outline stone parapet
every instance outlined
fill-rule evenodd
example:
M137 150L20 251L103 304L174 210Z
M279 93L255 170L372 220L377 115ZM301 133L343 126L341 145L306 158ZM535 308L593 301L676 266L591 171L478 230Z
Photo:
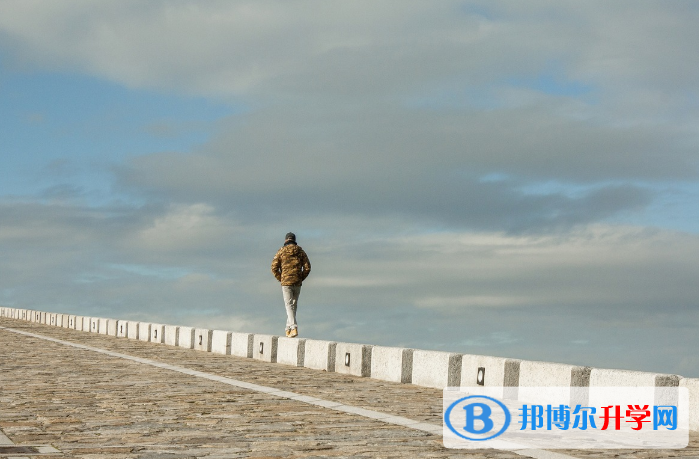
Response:
M590 390L599 387L646 387L657 398L663 387L687 387L690 404L690 429L699 431L699 379L682 377L678 375L611 369L600 369L568 364L522 360L497 357L308 339L286 338L273 335L245 333L95 317L89 317L24 309L0 307L0 317L143 341L256 360L400 383L411 383L415 385L440 389L447 387L468 387L478 394L527 402L535 402L545 396L548 403L557 402L565 404L594 403L595 392Z

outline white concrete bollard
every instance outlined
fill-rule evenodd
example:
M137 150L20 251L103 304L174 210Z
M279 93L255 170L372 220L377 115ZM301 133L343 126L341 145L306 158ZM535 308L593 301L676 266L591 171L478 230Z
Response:
M141 322L139 322L138 327L138 338L140 341L144 341L149 342L151 337L151 323Z
M206 329L195 329L194 344L193 349L206 352L211 352L211 346L212 330Z
M231 335L231 355L241 357L249 358L253 358L254 336L253 334L245 333L240 333L232 332Z
M590 374L589 385L590 389L589 402L590 406L604 406L615 402L615 394L607 390L599 392L593 388L610 388L614 387L627 388L644 388L633 390L634 395L657 405L678 404L678 393L664 388L679 387L680 376L676 375L613 369L601 369L593 368Z
M679 382L679 387L683 387L688 389L689 397L689 429L693 431L699 431L699 378L682 378Z
M516 400L518 395L520 365L521 361L517 359L465 354L462 358L460 386L478 388L471 393L497 398Z
M413 349L409 349L393 347L374 346L372 350L371 369L371 378L376 379L399 383L412 383L412 371Z
M171 325L165 325L164 334L164 344L171 346L178 346L180 327Z
M254 338L253 359L259 360L267 362L276 363L277 359L277 354L278 336L273 335L255 334Z
M606 369L601 369L593 368L590 373L589 384L590 387L669 387L675 387L679 386L680 377L676 375L624 370Z
M211 352L216 354L229 355L231 354L231 332L220 330L212 330L211 347Z
M333 372L335 368L335 355L337 343L328 341L307 339L305 343L304 356L304 367L308 368Z
M347 374L364 377L370 377L371 373L371 368L372 346L370 345L337 342L336 346L334 371L343 374Z
M462 355L458 354L436 351L414 350L413 355L412 384L440 389L447 387L458 387L460 384L461 368L461 361Z
M157 343L161 344L164 343L165 333L165 324L151 324L150 333L151 337L149 342Z
M128 338L129 335L128 330L129 325L129 321L121 320L117 320L116 323L116 336L119 337L124 338Z
M531 403L544 402L552 404L559 404L572 405L580 404L584 406L588 403L590 374L592 368L582 366L545 362L521 360L520 365L518 400Z
M194 349L195 337L196 329L192 327L179 327L178 343L178 347L189 349Z
M140 323L136 321L127 321L126 326L127 338L130 339L135 340L139 340L139 333Z
M99 318L91 317L89 320L89 327L88 331L91 333L99 333L99 324L101 319Z
M305 347L306 339L279 337L277 341L277 363L300 367L304 367Z
M113 319L105 318L101 318L99 319L98 328L98 333L101 334L108 335L109 333L109 323L111 322L115 322L115 320Z

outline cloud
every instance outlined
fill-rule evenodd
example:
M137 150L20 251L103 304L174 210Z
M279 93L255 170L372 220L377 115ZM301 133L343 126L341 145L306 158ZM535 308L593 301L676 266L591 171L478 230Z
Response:
M614 6L593 3L581 8L540 2L523 7L507 3L375 3L324 6L315 1L258 3L254 2L109 2L98 5L75 0L49 5L30 1L4 2L0 13L0 32L7 37L4 48L11 60L35 67L73 69L131 86L232 101L245 100L251 111L220 122L214 139L193 151L159 152L139 157L121 169L120 183L127 191L135 189L179 202L220 202L280 211L275 201L281 192L290 193L313 209L371 213L398 212L449 223L469 221L471 228L519 230L558 227L600 220L646 207L653 199L646 183L679 179L697 183L695 151L697 105L688 103L697 92L689 43L694 43L696 7L683 3L662 9L653 4ZM598 191L578 200L554 193L547 197L522 196L517 187L551 181L598 186ZM483 185L480 177L495 173L505 174L515 182Z
M163 216L155 218L151 226L139 231L135 239L129 241L129 246L137 249L145 249L155 252L174 252L189 251L193 252L209 249L220 245L235 235L235 228L217 218L214 214L214 210L211 206L203 204L196 204L188 206L174 206Z
M698 38L694 25L698 9L689 2L676 2L666 7L655 4L591 2L583 6L530 1L526 7L506 2L476 2L467 5L457 1L428 4L410 1L374 3L366 1L330 6L316 1L284 2L150 2L126 1L93 3L83 0L72 0L51 4L35 0L3 1L0 26L16 59L32 65L70 67L131 86L168 88L198 93L232 95L273 90L289 94L381 95L424 89L426 85L459 81L479 85L505 74L535 75L552 62L560 62L569 78L603 84L611 79L616 89L632 80L642 87L662 86L667 89L695 86L696 57L685 49Z
M511 236L500 232L447 231L426 233L385 215L375 219L325 216L318 220L293 219L271 226L267 223L241 225L235 215L217 212L206 205L99 209L14 202L4 202L0 214L0 248L5 256L0 269L0 296L5 305L196 325L245 331L276 333L284 321L280 290L268 267L285 231L294 229L311 259L314 271L303 287L299 316L305 336L328 339L482 353L485 344L492 354L602 365L611 361L597 353L601 345L618 349L631 367L697 373L670 341L647 340L645 334L654 330L680 338L687 349L696 341L691 322L696 314L699 239L694 235L639 228L599 225L564 234ZM324 233L304 232L303 224ZM651 345L653 356L640 355ZM156 238L143 245L143 236ZM582 350L580 340L590 341Z
M503 113L491 117L433 114L409 114L384 110L379 125L360 116L342 116L328 112L324 119L272 110L259 112L240 124L237 118L223 126L216 137L192 154L163 152L138 157L117 171L121 189L179 202L210 202L221 208L235 209L251 218L286 214L292 201L294 212L306 215L328 213L377 215L386 213L399 214L419 220L478 229L526 231L560 228L602 220L626 211L640 210L652 202L652 193L638 181L692 174L683 151L665 151L662 161L658 156L660 134L642 136L561 122L544 130L533 127L527 116L516 117L506 130L500 124L513 114ZM559 190L535 194L526 191L526 185L554 179L569 183L590 183L595 186L574 196ZM493 182L481 179L494 170L505 174L505 179Z

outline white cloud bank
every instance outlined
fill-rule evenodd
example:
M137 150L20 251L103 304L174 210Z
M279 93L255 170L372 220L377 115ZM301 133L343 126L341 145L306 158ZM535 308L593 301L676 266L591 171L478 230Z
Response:
M699 236L601 225L565 234L537 236L509 236L502 233L445 232L426 234L420 232L369 234L365 226L398 228L401 222L382 219L313 221L312 226L326 230L324 235L298 235L313 261L313 272L303 289L299 316L305 334L324 338L496 354L603 365L614 361L603 348L622 349L628 366L692 372L695 365L678 362L683 355L658 355L656 348L699 345L690 325L696 318ZM232 215L215 215L207 205L167 207L149 215L136 211L119 215L68 207L4 205L1 214L0 246L5 254L0 269L0 288L4 304L201 325L275 333L283 323L281 296L268 265L287 227L243 226ZM661 329L662 346L653 338L627 335ZM160 239L173 245L159 246Z

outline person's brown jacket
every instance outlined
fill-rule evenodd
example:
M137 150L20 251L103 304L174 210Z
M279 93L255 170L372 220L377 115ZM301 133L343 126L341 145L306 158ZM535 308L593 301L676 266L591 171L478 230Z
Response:
M279 249L272 262L271 269L272 273L283 286L300 286L310 273L311 269L311 264L304 250L299 246L294 243L288 243Z

